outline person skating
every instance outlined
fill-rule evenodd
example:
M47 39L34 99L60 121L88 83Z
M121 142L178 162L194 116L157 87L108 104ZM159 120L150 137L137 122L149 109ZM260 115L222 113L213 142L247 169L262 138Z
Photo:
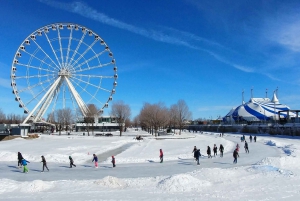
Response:
M92 162L94 162L95 166L95 168L98 168L98 158L95 153L94 155L93 153L93 158Z
M249 138L250 142L252 142L252 136L251 134Z
M207 152L208 158L212 158L211 153L211 149L208 145L207 148Z
M256 142L257 137L255 135L254 138L254 142Z
M219 149L220 153L220 157L223 157L224 148L222 144L221 143Z
M21 168L22 166L22 161L23 157L21 153L19 151L18 153L18 167Z
M70 163L70 167L71 169L73 165L74 166L76 167L76 164L75 166L74 161L71 156L69 156Z
M215 158L217 155L217 147L215 143L213 148L214 156Z
M239 149L240 147L238 143L236 146L237 151L239 151Z
M249 153L248 144L245 140L245 145L244 146L246 153Z
M239 155L237 149L235 149L233 153L234 161L232 162L236 164L237 162L237 157L239 157Z
M27 167L27 163L31 163L23 158L21 161L21 162L23 166L23 171L24 173L28 173L29 171Z
M160 163L163 163L163 152L161 148L160 150L160 156L159 154L160 159Z
M48 166L47 168L47 163L44 156L43 155L41 156L42 160L41 162L43 163L43 168L42 172L44 172L44 168L46 167L46 168L49 172Z
M193 153L194 153L194 158L196 161L196 153L195 153L197 150L196 146L194 146L194 148L192 152Z
M112 157L112 161L111 161L113 165L113 167L116 167L115 163L115 159L113 155Z
M197 165L200 165L199 159L201 155L200 150L201 149L197 149L195 152L195 158L197 162Z

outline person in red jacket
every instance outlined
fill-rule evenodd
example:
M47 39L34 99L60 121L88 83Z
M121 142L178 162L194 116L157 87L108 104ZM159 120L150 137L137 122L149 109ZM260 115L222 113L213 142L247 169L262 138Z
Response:
M161 148L160 150L160 156L159 154L160 159L160 163L163 163L163 152Z
M112 157L112 161L111 161L113 165L113 167L116 167L115 163L115 159L113 155Z

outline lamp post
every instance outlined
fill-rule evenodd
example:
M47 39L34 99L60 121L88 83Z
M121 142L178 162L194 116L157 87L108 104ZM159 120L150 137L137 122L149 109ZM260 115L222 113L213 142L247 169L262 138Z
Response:
M102 132L104 132L104 122L101 124L103 124L102 128Z

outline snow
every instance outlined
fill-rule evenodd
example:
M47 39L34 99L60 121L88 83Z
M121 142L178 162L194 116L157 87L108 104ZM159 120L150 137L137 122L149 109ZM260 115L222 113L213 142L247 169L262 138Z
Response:
M116 133L111 137L100 137L75 135L42 135L37 139L30 140L18 139L0 142L0 200L130 200L265 200L300 200L300 187L300 139L295 137L260 135L256 143L248 141L250 153L246 154L241 143L239 134L227 134L223 137L219 137L218 133L193 133L183 132L182 135L162 136L157 138L143 131L130 130L121 137ZM224 158L216 156L209 160L205 152L208 145L212 148L215 143L218 147L222 143L225 148ZM29 174L22 173L22 169L17 167L17 154L19 150L30 163L28 164ZM192 152L194 145L201 149L200 166L194 161ZM232 153L237 143L241 146L237 165L233 164ZM41 155L45 156L50 171L41 173ZM99 156L99 168L94 168L92 157L93 152ZM69 168L68 156L72 156L77 167ZM159 164L159 148L164 150L164 162ZM139 141L132 139L137 135L144 135L144 141ZM111 159L112 154L116 159L116 167L112 168Z

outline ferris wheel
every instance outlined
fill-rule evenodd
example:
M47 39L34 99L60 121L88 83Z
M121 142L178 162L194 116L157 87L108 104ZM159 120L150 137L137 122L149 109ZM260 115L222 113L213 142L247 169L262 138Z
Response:
M40 28L29 35L20 45L14 57L11 70L11 84L15 98L19 105L28 116L23 123L44 121L43 116L59 109L70 108L75 111L79 111L80 115L84 117L89 115L89 104L93 104L97 106L99 115L103 113L103 109L108 107L108 102L112 100L112 96L115 92L118 77L117 72L116 62L110 49L104 40L92 30L80 25L72 23L55 23Z

